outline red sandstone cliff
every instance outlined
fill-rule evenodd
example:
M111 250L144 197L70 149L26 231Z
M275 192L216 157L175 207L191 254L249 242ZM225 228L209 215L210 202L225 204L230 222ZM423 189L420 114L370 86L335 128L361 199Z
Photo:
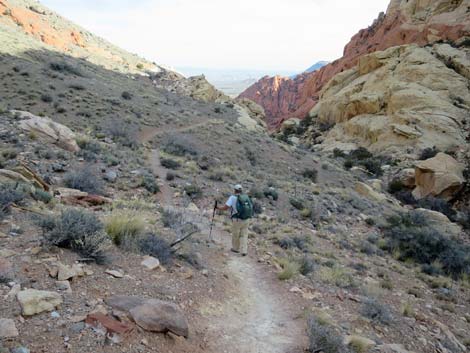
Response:
M316 72L303 74L293 79L278 77L265 77L244 91L239 97L253 100L265 109L268 128L277 129L283 121L292 118L304 118L318 101L320 92L324 85L338 73L357 65L359 57L369 53L386 49L393 46L415 43L419 45L424 45L440 41L454 41L466 36L470 36L470 0L392 0L385 14L381 13L371 26L358 32L345 47L343 57L329 64Z
M0 32L11 33L17 33L16 39L18 48L22 47L23 38L20 34L25 35L37 42L39 46L48 50L54 50L72 56L84 58L94 63L109 68L127 72L138 72L143 69L152 69L156 66L133 54L127 52L111 44L69 21L33 0L0 0ZM30 47L25 44L22 49Z

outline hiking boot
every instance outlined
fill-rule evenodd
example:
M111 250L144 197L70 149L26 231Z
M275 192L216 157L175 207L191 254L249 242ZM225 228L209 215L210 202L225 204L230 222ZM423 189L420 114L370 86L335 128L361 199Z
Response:
M232 248L231 251L235 253L239 253L239 251Z
M245 253L242 254L243 258L244 257L248 255Z

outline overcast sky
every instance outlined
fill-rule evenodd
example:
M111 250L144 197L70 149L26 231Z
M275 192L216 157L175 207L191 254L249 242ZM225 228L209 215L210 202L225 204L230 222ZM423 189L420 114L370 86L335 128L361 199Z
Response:
M320 60L333 60L341 56L344 46L357 31L370 25L380 11L385 11L390 0L181 0L41 0L45 5L89 30L126 49L158 63L174 67L191 67L301 70Z

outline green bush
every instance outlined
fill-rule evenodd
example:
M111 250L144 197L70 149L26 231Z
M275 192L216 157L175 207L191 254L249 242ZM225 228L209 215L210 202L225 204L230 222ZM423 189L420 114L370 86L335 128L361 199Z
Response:
M144 174L142 178L141 186L143 187L149 192L153 194L160 192L160 188L155 179L155 178L156 177L151 174Z
M91 167L88 166L83 168L70 171L64 177L64 182L66 186L70 188L75 189L93 194L102 194L104 189L104 185L102 181L95 173Z
M16 149L12 148L6 148L8 149L4 149L1 151L1 155L4 159L9 160L17 158L18 152Z
M24 200L26 199L27 195L24 190L25 188L21 185L13 183L6 183L4 184L0 184L0 209L5 209L5 210L9 208L11 204L15 204L19 205L23 204Z
M80 69L65 62L51 62L49 65L50 69L59 72L66 74L70 74L82 77L84 77L84 75L81 71Z
M386 160L382 157L378 156L374 156L365 148L361 147L357 149L350 152L346 157L347 158L344 163L344 166L346 169L350 169L355 166L361 166L365 168L368 172L378 177L383 174L382 166Z
M411 259L421 264L431 264L437 261L442 265L444 273L458 279L462 274L470 274L470 247L457 240L450 238L428 225L426 219L415 211L410 212L393 216L388 219L388 224L384 229L384 234L387 238L387 243L385 249L392 253L396 252L400 254L399 259L404 261Z
M435 147L431 147L433 148L426 148L421 151L419 158L419 160L426 160L435 157L439 152L439 150Z
M180 134L172 134L167 136L164 140L162 144L162 150L166 153L181 157L189 155L190 156L198 156L198 151L196 145L192 137L188 135Z
M363 147L359 147L358 149L354 150L353 150L349 153L349 157L354 160L366 160L373 157L372 153L367 150L367 149Z
M304 170L302 174L303 177L310 180L314 183L318 182L317 181L318 176L318 172L316 169L310 168L308 168Z
M305 202L302 200L294 198L290 198L289 201L292 206L298 210L302 210L305 209Z
M309 352L314 353L320 352L327 353L349 353L348 349L343 342L343 337L331 326L322 324L320 321L313 317L308 319L307 327L307 331L309 339Z
M254 198L258 199L262 199L265 195L264 195L263 191L260 190L254 187L248 193L248 194L252 199Z
M388 191L392 194L394 194L404 190L405 188L405 186L402 181L395 179L390 182L388 186Z
M310 257L306 256L305 256L301 258L300 263L300 268L299 270L302 275L306 276L314 272L316 267L316 263L314 259Z
M165 168L175 170L180 168L181 166L181 164L177 161L172 159L166 158L162 158L160 162L161 166L162 166Z
M277 201L279 196L277 191L273 187L269 187L269 188L264 189L263 193L266 198L270 198L275 201Z
M148 234L141 238L139 244L140 252L146 255L152 256L158 259L162 265L171 265L173 258L173 253L171 248L168 242L163 238L153 234Z
M371 320L376 323L379 323L387 325L391 323L392 317L390 310L388 306L380 302L375 298L368 298L364 300L360 311L363 316Z
M98 263L102 263L106 262L107 258L105 251L109 242L107 235L104 231L102 222L92 213L78 209L67 209L57 216L47 216L39 219L39 224L43 231L43 235L45 240L48 244L70 249L81 254L82 256L93 259Z
M50 94L44 93L43 93L40 98L42 102L49 103L53 102L53 98Z
M78 145L82 150L86 150L94 153L97 154L101 153L102 149L101 144L97 141L87 137L81 137L76 139L76 141Z
M343 151L337 148L336 147L333 151L333 157L336 158L342 158L346 157L346 153Z
M8 183L4 184L0 184L0 220L4 219L10 212L10 209L13 204L19 205L20 206L24 204L27 197L26 188L24 185L12 183Z
M36 189L33 194L33 198L38 201L48 204L53 198L52 194L46 191Z
M161 210L161 219L164 226L164 227L173 229L175 230L179 228L183 223L183 215L180 211L169 208Z
M202 195L202 189L198 186L195 184L191 184L189 185L185 185L184 190L185 193L192 199L200 198Z
M114 119L114 120L107 122L103 128L111 137L115 142L118 142L124 146L132 148L136 148L139 143L137 139L138 131L136 126L125 121L121 119Z
M132 100L133 96L130 92L126 91L124 91L123 93L122 91L121 97L126 100Z
M417 207L423 208L439 212L447 216L450 220L455 221L457 213L447 201L443 199L430 196L428 196L418 201L417 202Z

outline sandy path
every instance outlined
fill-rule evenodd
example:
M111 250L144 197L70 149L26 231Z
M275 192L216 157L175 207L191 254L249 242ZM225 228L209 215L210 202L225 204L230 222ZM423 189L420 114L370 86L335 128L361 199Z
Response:
M225 270L230 280L235 282L235 291L228 294L222 304L214 307L201 308L202 311L207 313L207 320L208 330L207 335L210 351L229 353L292 353L303 352L306 345L303 322L299 318L299 309L293 306L284 295L279 287L279 281L252 257L242 257L233 253L228 261ZM229 235L225 233L223 243L226 249L229 249L230 241ZM220 239L220 230L216 229L218 238Z

